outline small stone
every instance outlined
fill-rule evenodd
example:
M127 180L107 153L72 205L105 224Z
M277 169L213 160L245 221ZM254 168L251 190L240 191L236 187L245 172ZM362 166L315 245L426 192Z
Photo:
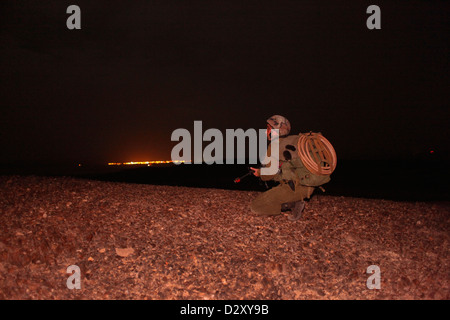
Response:
M117 255L121 256L122 257L127 257L135 252L133 248L116 248L115 250Z

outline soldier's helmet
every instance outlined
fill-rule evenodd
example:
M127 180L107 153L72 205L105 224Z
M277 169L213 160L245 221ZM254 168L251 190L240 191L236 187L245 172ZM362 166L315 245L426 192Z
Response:
M274 115L267 119L267 123L274 129L278 129L280 137L283 137L288 135L291 129L291 126L289 120L284 117L280 115Z

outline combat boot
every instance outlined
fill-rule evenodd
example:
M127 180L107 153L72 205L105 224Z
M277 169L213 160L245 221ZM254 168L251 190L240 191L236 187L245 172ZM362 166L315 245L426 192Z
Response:
M293 203L295 204L291 210L292 214L288 216L288 220L293 221L300 219L305 206L305 201L298 201Z

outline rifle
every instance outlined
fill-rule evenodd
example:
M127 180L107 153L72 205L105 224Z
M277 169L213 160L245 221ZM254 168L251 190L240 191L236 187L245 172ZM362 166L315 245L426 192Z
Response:
M249 167L248 171L249 170L246 174L240 177L234 179L234 183L240 183L242 179L246 178L248 176L253 174L253 172Z
M248 176L253 175L253 171L249 166L248 168L248 172L242 176L234 179L234 183L240 183L242 179L244 179ZM269 189L268 185L266 181L264 181L264 186L265 184L266 189ZM260 180L260 184L261 182L263 180Z

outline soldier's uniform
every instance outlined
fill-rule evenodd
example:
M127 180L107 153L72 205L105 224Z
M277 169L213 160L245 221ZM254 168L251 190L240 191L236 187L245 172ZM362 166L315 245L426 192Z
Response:
M301 160L297 151L299 138L301 134L295 135L283 136L279 138L279 171L274 175L261 175L260 178L264 181L273 180L279 182L279 185L257 196L252 202L250 207L253 212L259 215L277 215L281 213L283 209L297 209L297 218L289 220L297 220L304 206L304 200L310 198L315 188L330 181L330 176L320 176L313 174L306 169ZM267 151L267 156L271 156L271 143Z

